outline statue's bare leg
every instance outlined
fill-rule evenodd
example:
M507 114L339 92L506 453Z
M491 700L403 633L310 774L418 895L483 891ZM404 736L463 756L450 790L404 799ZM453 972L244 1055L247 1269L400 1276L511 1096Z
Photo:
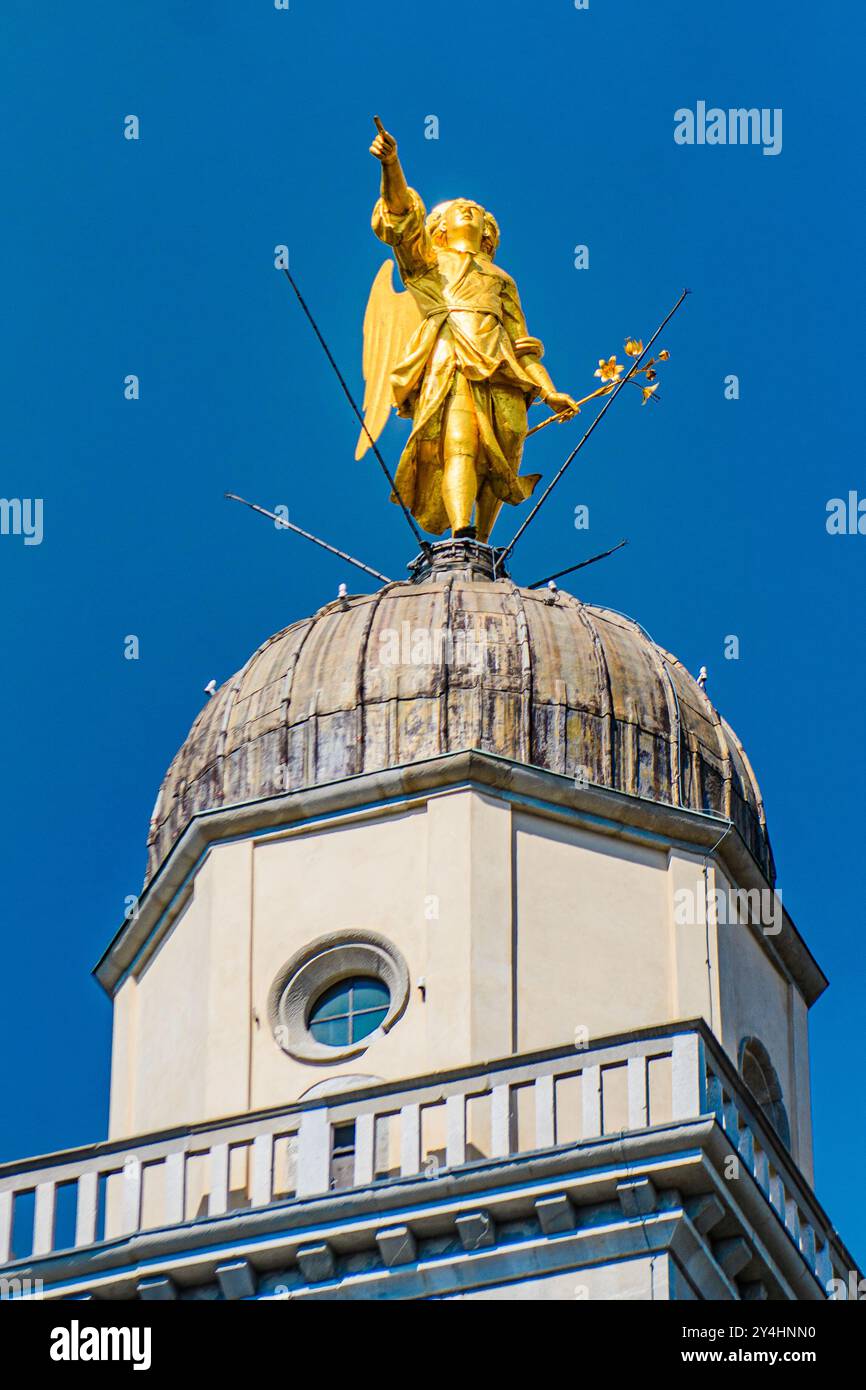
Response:
M520 390L495 382L491 391L493 410L493 418L498 440L508 462L515 473L519 473L527 423L525 398ZM477 536L480 542L488 543L494 525L503 504L490 487L489 480L485 479L479 491L476 515Z
M478 490L478 483L476 467L480 446L479 431L470 386L459 370L455 376L452 392L447 404L442 445L444 461L442 488L443 500L453 534L470 531L472 522L472 514Z
M503 504L491 489L489 481L485 480L479 492L477 503L476 522L478 540L486 544L489 540L494 525Z

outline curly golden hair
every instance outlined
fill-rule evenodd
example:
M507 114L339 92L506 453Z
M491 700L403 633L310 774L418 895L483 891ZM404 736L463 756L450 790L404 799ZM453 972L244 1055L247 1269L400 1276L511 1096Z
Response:
M440 248L446 244L445 213L454 202L470 202L484 213L481 249L493 259L500 240L500 231L498 223L494 216L480 205L471 199L458 198L441 202L434 207L426 218L427 231L434 245Z

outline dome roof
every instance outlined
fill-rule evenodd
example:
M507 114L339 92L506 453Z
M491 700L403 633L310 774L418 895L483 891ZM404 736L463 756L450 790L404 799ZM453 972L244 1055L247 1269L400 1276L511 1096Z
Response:
M480 546L444 542L434 548L435 563L411 580L389 583L375 593L340 598L268 639L203 708L166 775L155 807L148 844L149 882L195 814L474 748L648 800L719 814L732 820L769 880L775 875L760 791L738 739L682 664L654 643L636 622L613 611L585 604L563 591L521 589L508 578L491 579L489 561L479 561Z

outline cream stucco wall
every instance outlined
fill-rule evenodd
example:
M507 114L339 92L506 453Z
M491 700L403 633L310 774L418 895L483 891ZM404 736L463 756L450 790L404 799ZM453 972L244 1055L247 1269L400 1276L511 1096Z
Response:
M517 915L517 1050L536 1050L570 1041L580 1027L589 1040L622 1031L644 1027L670 1018L670 965L667 941L665 852L611 839L536 815L515 812L513 825Z
M253 973L254 994L252 1108L292 1101L313 1085L336 1075L359 1072L387 1079L425 1069L424 1009L416 983L425 967L424 896L427 842L426 814L421 810L357 820L351 827L328 826L310 833L295 834L257 844L254 854L255 891L254 906ZM395 1032L373 1041L359 1062L319 1066L302 1063L285 1054L273 1039L266 1004L272 983L282 966L303 946L328 932L350 928L375 931L393 943L404 955L410 970L410 996L406 1011Z
M792 1153L808 1178L812 1179L811 1124L806 1004L772 952L773 922L766 923L770 930L762 942L762 927L729 920L716 926L721 1007L721 1039L729 1055L737 1060L742 1039L755 1036L765 1045L779 1078L790 1125ZM727 894L733 886L723 874L715 872L713 882Z
M141 965L116 992L111 1127L113 1138L293 1102L315 1087L356 1077L396 1080L573 1042L578 1028L586 1041L690 1017L703 1016L734 1058L743 1032L760 1035L774 1058L789 1104L799 1159L808 1170L808 1062L803 1001L759 940L743 928L708 929L702 912L690 923L676 922L676 889L702 893L704 861L697 855L646 836L614 836L540 808L517 808L497 794L459 788L428 795L402 807L351 813L314 825L213 846L200 864L184 909ZM327 933L346 929L379 933L393 943L408 963L410 986L406 1012L388 1034L374 1034L364 1054L347 1062L312 1064L291 1058L276 1044L268 1017L268 993L281 968L301 948Z
M249 1096L249 982L252 842L241 842L223 846L205 860L195 878L188 902L139 972L129 975L116 995L110 1123L111 1136L155 1130L246 1110Z

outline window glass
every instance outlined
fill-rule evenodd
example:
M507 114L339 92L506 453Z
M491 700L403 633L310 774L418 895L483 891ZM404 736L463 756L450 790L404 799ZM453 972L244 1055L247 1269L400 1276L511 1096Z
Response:
M316 1041L329 1046L343 1047L358 1041L376 1030L384 1021L390 1005L390 994L386 985L380 980L369 977L353 977L328 988L319 996L310 1012L308 1023L309 1030Z

